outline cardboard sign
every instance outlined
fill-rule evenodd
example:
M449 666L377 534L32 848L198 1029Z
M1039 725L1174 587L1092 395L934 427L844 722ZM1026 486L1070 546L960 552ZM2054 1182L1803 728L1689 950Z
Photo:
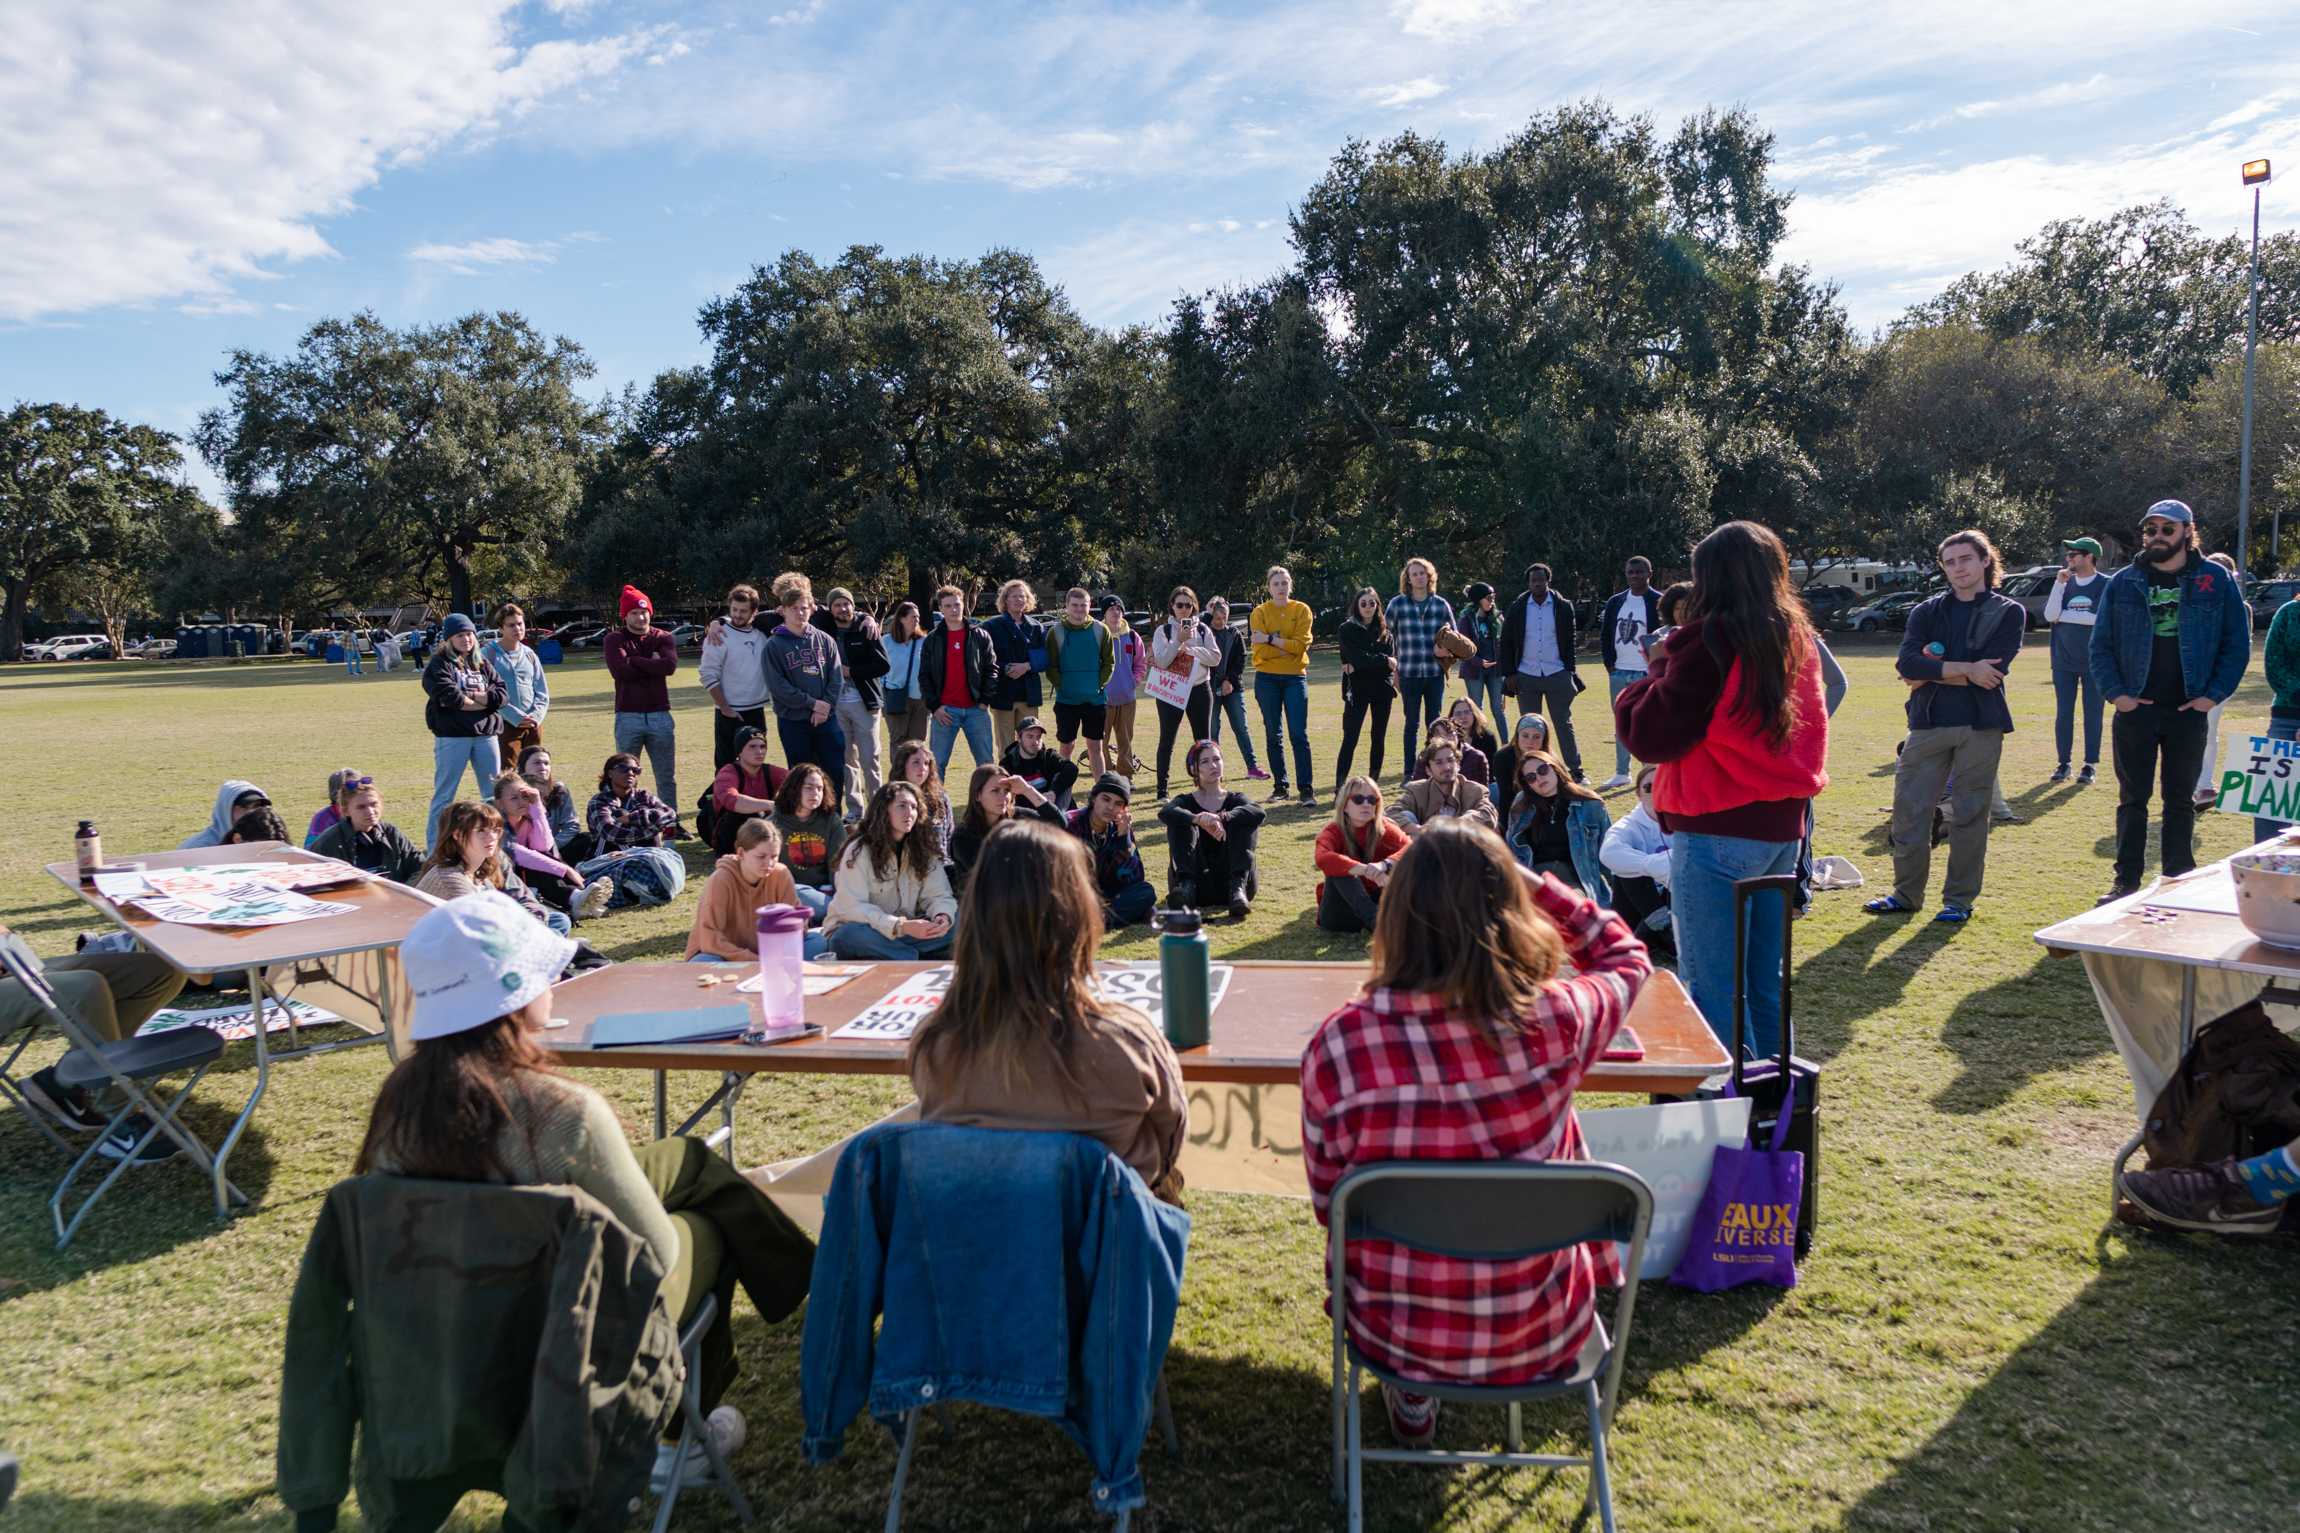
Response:
M1190 675L1193 660L1184 653L1179 669L1153 665L1146 676L1142 690L1154 700L1164 702L1177 709L1186 709L1191 690Z
M2227 762L2219 777L2219 796L2215 805L2221 811L2284 823L2300 822L2300 741L2247 735L2242 746L2232 742Z
M1690 1240L1694 1216L1708 1184L1714 1152L1720 1145L1740 1146L1747 1141L1750 1104L1746 1098L1581 1111L1578 1116L1589 1159L1624 1165L1644 1178L1653 1192L1654 1208L1642 1275L1649 1279L1666 1277L1676 1267Z

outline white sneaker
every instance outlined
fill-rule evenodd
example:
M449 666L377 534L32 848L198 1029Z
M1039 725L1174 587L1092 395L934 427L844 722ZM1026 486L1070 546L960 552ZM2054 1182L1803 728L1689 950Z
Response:
M1597 786L1602 791L1612 791L1627 787L1631 784L1632 779L1629 775L1622 773L1616 773Z
M706 1426L722 1458L730 1458L747 1440L747 1425L741 1413L734 1406L723 1404L714 1409L706 1419ZM687 1456L680 1475L681 1489L708 1484L712 1473L710 1456L697 1445ZM677 1444L667 1441L659 1444L657 1457L650 1479L650 1492L659 1498L668 1488L671 1466L677 1454Z
M579 893L575 902L577 918L584 920L595 919L605 914L612 898L613 888L611 878L600 877L585 885Z

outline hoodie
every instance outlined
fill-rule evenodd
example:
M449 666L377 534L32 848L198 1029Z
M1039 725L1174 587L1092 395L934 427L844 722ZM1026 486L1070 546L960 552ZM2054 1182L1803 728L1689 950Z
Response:
M705 643L701 653L699 680L704 689L719 686L729 706L741 712L763 707L770 698L765 671L767 631L755 623L750 628L738 628L731 622L721 622L719 640Z
M1606 871L1618 877L1646 877L1666 889L1670 882L1670 855L1666 833L1644 804L1640 803L1627 815L1612 825L1604 835L1599 857Z
M690 959L702 954L734 962L747 962L757 959L757 909L766 904L796 905L798 901L790 870L778 861L760 881L745 878L738 855L722 855L703 888L684 956Z
M251 782L236 779L225 781L218 790L209 826L186 837L179 844L179 849L195 849L223 845L230 833L234 819L232 808L238 798L249 793L262 794L263 790Z

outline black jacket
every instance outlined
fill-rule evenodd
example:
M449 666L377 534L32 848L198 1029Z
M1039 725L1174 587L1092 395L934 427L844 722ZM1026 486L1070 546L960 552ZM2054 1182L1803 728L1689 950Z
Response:
M1527 644L1527 593L1520 591L1508 604L1498 658L1504 679L1519 673ZM1567 672L1574 670L1577 641L1577 620L1574 606L1553 587L1549 593L1548 606L1554 618L1558 650Z
M1228 683L1234 693L1242 688L1246 655L1246 648L1243 636L1227 623L1215 631L1217 646L1222 656L1221 664L1210 674L1209 681L1213 692L1219 698L1223 684Z
M1353 668L1344 678L1345 696L1395 695L1396 689L1389 663L1393 653L1392 641L1385 626L1377 638L1369 627L1353 617L1342 622L1338 636L1341 662Z
M874 713L882 709L882 692L879 680L889 672L890 663L879 641L879 627L869 615L859 612L845 630L838 629L826 609L816 612L811 625L830 635L839 645L845 679L853 684L865 707Z
M991 639L997 663L996 692L989 705L1001 708L1042 706L1043 696L1039 670L1034 669L1020 678L1005 675L1007 665L1032 663L1035 649L1042 664L1048 641L1045 626L1030 618L1015 619L1002 612L979 626Z
M1631 593L1625 589L1609 598L1602 609L1599 627L1602 660L1608 672L1616 668L1615 624L1617 616L1624 604L1631 599ZM1658 627L1658 594L1649 587L1642 597L1646 630L1649 635Z
M988 832L975 832L962 820L953 832L950 847L950 861L945 869L953 895L963 895ZM1067 821L1063 811L1053 804L1033 805L1017 798L1013 812L1014 818L1034 818L1060 830L1066 829Z
M434 737L449 738L495 737L502 733L500 710L506 698L506 689L493 668L479 658L476 648L462 665L450 646L443 641L434 649L420 676L426 697L425 724ZM461 707L460 677L465 674L476 675L484 684L489 705L483 710L466 710Z
M422 855L401 830L387 822L380 822L374 832L363 835L355 831L348 821L340 821L315 840L311 849L317 855L335 858L362 870L400 883L412 885L422 865Z
M969 623L965 630L964 653L969 691L977 707L997 707L999 668L992 638L983 626ZM920 697L931 711L941 707L945 680L947 641L947 625L939 618L920 641L925 647L918 669Z

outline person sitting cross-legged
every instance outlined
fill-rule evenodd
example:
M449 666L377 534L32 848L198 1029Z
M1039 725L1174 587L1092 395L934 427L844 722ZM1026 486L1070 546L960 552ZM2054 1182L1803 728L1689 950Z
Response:
M800 905L790 869L779 860L782 839L774 821L756 816L744 821L735 836L735 852L720 857L702 892L684 954L688 961L747 963L758 959L757 912L764 905ZM812 960L828 951L827 941L818 930L805 933L803 957Z
M1066 812L1071 806L1072 789L1080 777L1079 765L1066 759L1047 742L1045 726L1035 715L1024 715L1017 723L1015 736L1002 753L998 764L1005 773L1023 779Z
M1485 789L1461 774L1461 752L1448 727L1433 727L1416 764L1423 775L1406 783L1399 802L1388 810L1388 816L1410 836L1417 836L1423 828L1447 818L1464 817L1488 829L1499 828L1494 803Z
M1457 819L1428 827L1399 859L1380 908L1364 993L1323 1021L1301 1058L1302 1152L1315 1213L1323 1224L1335 1186L1354 1166L1395 1160L1585 1160L1572 1092L1617 1034L1652 966L1645 950L1619 916L1544 876L1520 869L1492 831ZM1612 1243L1587 1244L1508 1261L1466 1260L1418 1252L1375 1238L1350 1242L1345 1277L1353 1341L1380 1368L1411 1381L1492 1387L1537 1381L1570 1369L1596 1324L1595 1288L1622 1279ZM1404 1447L1427 1446L1436 1430L1437 1399L1385 1384L1391 1430Z
M977 766L970 779L967 806L952 837L948 872L954 891L962 900L986 839L997 827L1011 819L1034 818L1060 830L1067 826L1064 812L1027 780L994 765Z
M1193 743L1185 757L1185 770L1193 785L1161 808L1158 815L1168 834L1172 879L1169 902L1181 907L1205 910L1227 908L1233 919L1242 920L1249 914L1257 834L1266 817L1263 809L1223 784L1224 760L1221 743L1211 738Z
M1382 894L1399 857L1412 842L1405 830L1383 814L1383 794L1375 778L1354 775L1343 784L1331 823L1321 831L1313 850L1314 864L1322 880L1317 892L1316 925L1322 930L1342 933L1373 932Z
M501 815L489 805L465 801L450 804L440 820L439 832L413 888L446 902L485 889L503 893L536 920L562 936L571 930L572 922L565 912L546 908L521 879L502 847L504 828Z
M942 862L922 826L923 803L918 789L907 781L887 781L871 799L862 822L840 858L824 929L831 951L841 958L910 961L948 954L959 909Z
M716 772L710 794L713 851L723 856L733 852L736 834L745 821L754 816L771 816L776 812L775 798L787 780L785 770L767 761L767 738L763 729L745 724L733 732L733 757Z
M1149 882L1132 829L1130 781L1113 773L1104 773L1095 783L1086 806L1071 811L1067 819L1069 832L1086 843L1094 862L1096 887L1102 902L1105 926L1122 927L1147 921L1156 903L1155 891Z

